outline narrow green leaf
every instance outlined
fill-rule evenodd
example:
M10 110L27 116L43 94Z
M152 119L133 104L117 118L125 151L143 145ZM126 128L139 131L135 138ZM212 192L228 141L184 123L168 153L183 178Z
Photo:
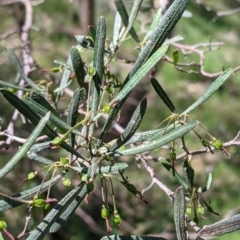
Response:
M133 3L133 5L129 16L128 23L127 27L124 34L123 39L125 39L127 34L128 34L129 31L132 36L133 33L134 39L138 44L140 41L137 35L135 37L135 31L131 30L133 29L133 25L136 18L140 9L141 5L143 1L144 0L135 0ZM132 33L130 32L133 31Z
M11 88L15 90L20 90L26 92L32 92L32 89L21 87L17 86L13 84L11 84L2 80L0 80L0 86L2 86L6 88Z
M40 240L44 239L44 238L48 233L51 227L54 223L74 200L76 199L79 193L82 189L85 184L86 183L81 183L80 185L76 187L67 194L47 215L43 220L28 237L27 240L31 240L35 239Z
M144 99L138 106L134 112L132 117L124 131L119 137L115 143L114 144L110 146L109 151L111 152L119 148L123 145L131 138L138 128L142 120L146 110L147 104L147 99Z
M56 111L51 105L41 94L34 92L33 91L30 95L31 99L32 99L36 102L44 107L53 114L58 117L59 117L59 115Z
M39 192L39 195L45 192L49 189L49 186L53 186L57 183L59 182L62 177L61 175L57 175L52 179L44 183L37 186L24 191L14 195L11 196L14 197L14 198L28 200L33 199L37 192ZM23 204L22 202L19 202L12 199L6 198L2 199L4 200L0 200L0 212L6 211L13 208L17 207Z
M191 189L193 188L194 174L194 169L189 165L188 160L185 160L183 164L183 171L184 177L189 186L190 190Z
M107 173L115 174L119 174L119 170L122 170L128 167L128 164L124 163L114 163L116 164L105 166L101 166L97 168L95 173L98 174L109 174ZM74 167L72 168L78 172L78 173L83 174L87 174L89 169L90 168L84 167Z
M0 179L3 179L20 161L25 155L31 147L42 132L48 121L49 120L50 112L48 112L41 120L35 128L31 134L28 138L26 142L21 147L17 152L0 170Z
M117 46L119 41L119 37L121 26L121 17L117 11L115 18L113 33L113 39L110 45L110 50L113 52L115 52L115 50Z
M40 155L35 152L28 151L26 155L26 157L30 159L31 160L41 163L41 164L50 165L54 163L53 161L44 157Z
M121 17L123 24L126 28L128 28L129 22L129 17L123 1L121 0L115 0L114 2L117 10L119 14ZM136 42L139 43L140 41L138 37L134 28L132 26L129 30L130 35L131 35Z
M0 91L7 100L13 106L30 121L32 122L32 124L36 126L40 120L41 118L33 111L20 99L16 96L10 92L2 89ZM63 148L69 152L79 157L80 158L84 159L81 155L81 154L71 147L65 142L64 141L59 145ZM47 124L43 130L43 133L48 136L52 141L54 139L59 136L57 135Z
M92 37L94 43L96 39L96 31L95 27L90 25L91 26L88 26L90 34L91 38Z
M119 156L130 155L142 153L147 151L151 151L169 143L178 138L184 135L188 132L195 128L199 123L198 121L193 121L174 130L164 135L160 138L146 144L134 147L124 150L119 150L111 153L108 155Z
M159 8L155 15L153 20L143 40L143 43L147 41L147 40L151 35L157 26L160 21L162 14L162 10L163 9Z
M189 107L183 112L183 114L187 114L203 103L209 98L210 98L217 89L229 78L232 73L232 69L227 69L212 83L209 87L200 97L197 101L196 101Z
M73 47L71 50L71 54L70 52L72 63L73 69L75 73L76 77L78 83L80 88L84 88L85 82L84 84L84 79L86 74L84 68L84 64L81 57L79 52L77 48Z
M182 187L178 187L175 193L174 202L174 219L176 231L177 237L178 240L187 240L187 237L185 223L185 203L184 192Z
M204 238L206 237L210 237L219 236L236 231L240 229L240 215L238 214L228 219L224 219L220 221L210 225L204 226L203 229L198 232L198 234L199 236Z
M120 101L128 95L133 89L142 79L156 64L162 57L166 52L168 48L168 46L162 46L162 47L158 49L144 65L140 68L120 91L111 102L110 105Z
M22 101L33 111L41 116L43 116L48 110L36 102L29 98L23 98ZM50 118L49 120L54 123L59 130L63 133L66 133L66 131L72 129L71 126L70 126L63 121L62 119L55 115L51 114L50 113ZM72 132L76 134L81 134L81 132L80 132L75 129L73 129Z
M104 17L100 17L100 18L97 25L96 35L96 39L94 48L93 67L95 68L96 72L96 73L93 77L93 79L91 93L92 98L90 106L91 108L91 120L93 119L97 112L100 100L100 88L103 74L104 70L104 52L106 33L106 25ZM94 127L95 125L94 123L90 126L89 135L92 135L94 131Z
M174 176L177 181L186 189L189 189L189 186L185 181L179 174L176 170L175 168L173 171L172 164L170 162L165 159L161 159L160 161L161 163L165 168L167 170L172 173L171 174L172 176L174 172Z
M55 222L50 229L50 231L48 232L52 233L57 231L62 227L64 226L74 213L78 207L79 205L83 200L87 193L87 189L86 184L85 184L82 189L78 195L69 205L65 211L61 214L59 218L57 218Z
M46 142L41 143L37 143L33 145L32 145L29 151L32 152L37 152L41 151L45 149L49 149L51 147L52 141L48 141Z
M170 110L173 114L175 112L175 108L172 102L164 90L161 86L159 82L153 77L151 77L151 83L156 92L166 105Z
M83 88L77 88L75 91L70 103L67 118L67 124L72 127L76 124L78 113L78 109L80 101L80 100L85 99L86 99L86 94L87 94L85 89ZM72 132L71 132L68 137L70 147L74 147L75 141L75 134Z
M23 69L15 53L11 48L7 48L8 53L13 63L17 69L17 70L19 73L22 79L34 89L34 90L39 92L42 91L32 80L25 76L24 70Z
M200 193L208 191L210 189L212 182L212 173L209 173L208 176L206 187L203 188L203 190L200 186L198 189L199 194Z
M167 240L167 239L160 237L144 236L128 235L129 236L121 235L109 235L111 236L106 236L100 239L101 240Z
M56 98L55 103L57 103L62 95L64 90L66 87L67 85L68 87L70 77L72 72L71 68L67 67L65 67L61 78L59 87L60 91L57 91L57 95ZM70 67L72 66L71 55L69 55L66 66L70 66Z

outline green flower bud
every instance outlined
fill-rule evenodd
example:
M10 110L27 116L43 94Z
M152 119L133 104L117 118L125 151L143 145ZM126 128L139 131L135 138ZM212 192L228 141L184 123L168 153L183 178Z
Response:
M101 210L101 217L104 219L106 219L110 217L110 213L108 209L104 206L103 206Z
M63 139L61 137L57 137L53 139L52 143L54 146L58 146L62 143Z
M103 109L104 113L109 113L111 109L111 106L110 108L109 104L106 103L106 105L105 103Z
M83 174L81 177L81 181L86 182L87 180L87 174Z
M206 147L210 146L209 145L209 142L203 139L201 141L203 146Z
M92 77L96 74L96 69L95 68L90 66L88 69L88 74L91 78Z
M68 164L68 159L65 157L61 157L60 160L61 164L65 165Z
M62 180L62 184L67 187L71 186L71 180L67 178L63 178Z
M51 205L48 203L46 203L43 207L43 211L44 213L48 213L51 209Z
M191 207L187 207L186 209L186 213L189 217L190 216L192 211Z
M170 154L170 160L172 161L176 160L176 153L173 151L171 151Z
M121 223L121 218L119 214L114 214L113 220L114 224L118 225L119 224Z
M16 91L16 89L12 88L9 87L8 90L9 91L12 93L15 93Z
M55 67L50 70L55 73L56 73L60 71L60 68L59 67Z
M33 200L33 206L36 207L44 207L45 203L45 200L43 199L35 199L37 200Z
M37 175L36 172L32 172L27 175L27 179L30 180L32 179Z
M198 205L197 212L198 214L203 215L204 213L204 208L200 205L199 207Z
M7 226L6 222L2 220L0 220L0 230L2 230L6 228Z
M221 149L223 146L222 142L219 140L216 140L212 141L212 146L216 149Z

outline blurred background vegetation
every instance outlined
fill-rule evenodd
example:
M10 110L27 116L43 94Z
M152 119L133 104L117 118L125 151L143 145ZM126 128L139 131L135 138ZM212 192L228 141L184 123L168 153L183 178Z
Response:
M234 68L240 65L240 57L239 50L240 40L239 16L240 0L223 1L207 0L190 1L186 14L178 23L171 36L181 35L184 39L178 44L189 46L204 43L209 51L205 53L204 69L210 75L198 74L193 74L177 70L174 65L166 61L162 61L157 67L156 76L173 102L178 112L182 111L201 95L215 78L208 76L230 67ZM93 26L102 14L106 19L107 25L107 37L111 40L115 12L114 1L53 0L51 1L31 1L35 5L33 9L33 25L30 33L31 45L31 53L38 67L30 76L33 80L42 81L50 86L58 83L60 75L51 73L41 74L40 69L50 69L57 66L52 62L56 59L66 62L71 47L77 44L74 34L88 35L86 24ZM239 147L232 147L228 149L232 156L231 161L222 153L197 155L191 160L200 186L205 186L208 171L213 173L213 185L209 192L204 194L205 198L217 212L222 213L221 217L206 212L199 225L203 226L240 212L240 188L239 173L240 156ZM173 207L167 196L155 185L144 194L150 203L146 205L125 191L120 186L116 184L117 204L123 219L123 228L129 233L137 235L156 235L176 240L173 219ZM210 100L192 113L191 117L198 119L211 134L224 142L232 140L237 134L240 128L240 116L239 103L240 95L239 72L235 73ZM82 204L73 217L58 233L49 235L48 239L69 239L73 240L90 239L98 239L106 234L105 223L100 214L102 202L100 188L95 187L95 191L90 195L89 204ZM0 6L0 19L1 23L0 38L0 79L14 84L16 72L6 51L6 47L12 47L21 57L21 42L19 38L19 29L25 17L25 8L21 3L13 1L13 4ZM128 101L135 106L145 95L148 99L148 109L141 127L142 131L158 126L170 113L146 80L141 86L144 90L137 99L133 97ZM119 60L111 64L111 70L121 81L133 64L127 64L122 60L135 61L138 52L136 43L129 39L122 44L115 58ZM39 170L37 166L25 159L15 170L23 173L22 179L16 179L14 174L10 174L1 183L1 191L9 194L19 192L19 187L15 184L22 181L30 169ZM120 161L126 161L129 165L126 173L139 190L146 188L150 184L151 179L142 166L137 165L134 159L124 159ZM139 34L140 38L144 39L144 33L155 13L158 1L143 0L142 8L135 26ZM26 205L7 212L4 216L13 234L21 232L27 213ZM156 176L173 191L179 186L174 179L170 177L161 164L153 162L149 164L154 167ZM2 130L6 129L14 109L0 96L1 106L0 111ZM0 153L2 166L16 151L19 145L14 142L8 150L1 148ZM16 136L28 137L30 125L24 124L19 120L16 126ZM199 62L199 55L195 53L186 56L179 50L179 61L184 63ZM190 149L196 149L201 148L201 143L192 135L188 144ZM226 240L230 238L234 240L240 239L240 231L224 236L218 239ZM63 186L58 186L52 197L63 196L65 192ZM67 108L70 98L65 95L65 100L58 110L63 112ZM222 46L212 49L208 46L214 42L224 42ZM57 159L60 154L46 152L49 158ZM176 49L173 45L169 50L168 55L170 59ZM31 224L35 224L40 220L38 211ZM197 71L199 66L191 66L184 69ZM126 0L126 4L130 10L133 0ZM176 168L181 172L181 163L176 163ZM112 233L119 234L120 230L115 227ZM89 57L89 53L84 55L85 61ZM89 5L89 12L85 5L87 1ZM123 111L122 116L130 114ZM74 83L69 89L75 89ZM11 179L13 184L8 184Z

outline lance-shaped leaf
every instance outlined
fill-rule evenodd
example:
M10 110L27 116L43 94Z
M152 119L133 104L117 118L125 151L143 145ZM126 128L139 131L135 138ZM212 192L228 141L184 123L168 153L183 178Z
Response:
M90 25L91 26L88 26L90 34L90 35L92 38L93 42L95 42L96 38L96 31L95 27Z
M124 163L114 163L116 164L105 166L101 166L96 169L95 173L98 174L109 174L107 173L115 174L119 174L119 171L124 169L128 167L128 164ZM89 172L89 168L85 167L71 167L79 173L82 174L87 174Z
M31 134L28 138L26 142L21 147L17 152L0 170L0 179L1 179L6 175L16 166L29 150L36 140L39 137L47 123L49 119L50 113L49 111L41 120L35 128Z
M142 79L144 77L145 77L148 72L153 68L166 52L168 48L168 46L166 45L164 46L163 46L154 53L151 57L133 76L124 86L111 102L110 104L113 104L120 101L128 95L133 89Z
M133 25L136 18L140 9L141 5L143 0L135 0L133 3L133 5L129 16L128 23L127 27L124 34L123 38L124 40L129 31L131 31L132 28L133 30ZM138 38L134 38L137 43L141 42L140 41L138 37L139 36L135 36Z
M165 159L161 159L160 161L163 166L164 166L167 171L171 172L171 174L172 176L174 172L174 176L177 181L186 189L189 189L189 187L185 180L183 179L175 169L173 170L172 164L168 161Z
M102 131L99 137L98 141L96 145L96 150L102 143L104 138L110 127L111 127L115 117L116 117L120 110L124 102L125 101L120 101L120 103L119 103L113 107L108 116L108 117L105 122L102 128Z
M17 86L13 84L11 84L2 80L0 80L0 86L2 86L6 88L10 88L16 90L20 90L26 92L32 92L32 89L21 87Z
M77 81L81 89L82 88L84 87L84 79L86 74L84 68L84 64L77 48L73 47L71 50L71 54L70 52L72 63L73 69L75 73Z
M91 110L91 120L93 119L97 112L100 100L100 88L103 74L104 70L104 49L105 45L106 29L106 25L105 20L102 16L100 18L97 25L96 35L96 39L94 47L93 67L95 68L96 72L93 78L91 89L91 95L92 99L90 104ZM94 123L90 126L89 135L93 134L95 124Z
M129 17L123 1L121 0L115 0L114 2L117 10L119 14L121 17L123 24L128 30L130 34L133 38L135 41L139 43L140 41L136 33L135 29L131 26L133 23L133 22L129 25ZM131 17L134 18L134 16ZM129 26L129 30L128 27L128 25Z
M165 135L164 135L160 138L142 145L134 147L124 150L118 150L108 154L111 156L121 156L137 154L142 153L147 151L151 151L169 143L178 138L184 135L188 132L195 128L199 123L198 121L193 121L174 130Z
M43 220L28 237L27 240L31 240L35 239L40 240L44 239L44 238L49 231L51 227L54 223L61 215L73 201L77 198L79 193L82 189L84 187L85 183L81 183L80 185L76 187L67 194L47 215Z
M185 160L183 164L183 171L184 177L186 181L187 182L190 189L193 188L194 174L194 169L189 165L188 160Z
M31 146L30 151L33 152L37 152L41 151L45 149L49 149L51 147L52 141L46 141L48 142L38 143L37 143Z
M110 146L109 151L111 152L119 148L123 145L131 138L138 128L142 120L146 110L147 104L147 99L144 99L138 106L134 112L132 117L124 131L119 137L114 144Z
M63 72L62 75L60 82L60 86L59 87L60 91L57 91L57 96L55 100L55 103L57 103L62 95L64 90L64 87L65 89L67 85L68 87L70 77L72 72L71 68L67 67L65 67ZM70 66L70 67L72 66L71 55L69 55L66 66Z
M68 130L72 130L73 133L81 135L80 134L82 133L74 129L73 129L60 118L57 116L53 114L50 114L50 116L49 120L54 123L59 130L63 133L64 133ZM36 102L29 98L23 98L22 101L33 111L41 116L45 115L48 110L44 107Z
M74 213L78 207L79 205L83 200L87 193L87 188L86 184L85 184L81 191L75 199L69 205L65 211L61 214L59 218L57 218L55 222L50 229L50 231L48 232L52 233L57 231L62 227L64 226Z
M175 108L172 102L166 93L157 80L153 77L151 77L151 81L152 85L156 92L166 105L170 110L173 114L175 112Z
M198 232L198 234L199 236L204 238L206 237L210 237L219 236L236 231L240 229L240 215L238 214L228 219L224 219L220 221L210 225L204 226L203 229Z
M187 237L185 223L185 203L184 192L182 187L180 187L175 191L174 204L174 219L176 231L177 237L178 240L187 240Z
M33 91L30 95L31 99L32 99L36 102L44 107L53 114L58 117L59 117L59 115L56 111L51 105L41 94L34 92Z
M232 69L227 69L212 83L209 87L200 97L197 101L196 101L189 107L183 112L183 114L187 114L203 103L209 98L211 97L216 90L218 90L221 85L229 78L232 73Z
M113 53L114 52L118 44L120 31L121 27L121 22L122 24L121 17L117 11L115 18L114 24L113 35L113 39L110 45L110 49Z
M27 190L11 196L11 197L19 199L30 200L37 194L35 193L39 193L39 195L45 192L49 189L49 186L53 186L57 183L59 182L62 177L61 175L57 175L52 179L46 182L35 187L31 188ZM6 211L13 208L17 207L23 204L22 202L16 201L12 199L6 198L2 199L4 200L0 200L0 210L1 212Z
M50 165L54 163L53 161L44 157L40 155L35 152L28 151L26 155L26 157L30 159L31 160L47 165Z
M39 122L42 119L33 111L20 99L16 96L10 92L2 89L0 91L7 100L13 106L30 121L36 126ZM43 133L47 135L52 141L54 139L59 136L46 124L45 128L43 129ZM69 146L66 142L62 141L60 145L63 148L69 152L79 157L79 158L83 158L76 150Z
M147 40L151 35L157 26L160 21L162 14L162 10L163 9L159 8L155 15L153 20L143 40L143 43L147 41Z
M158 48L160 48L173 28L181 17L188 4L189 0L175 0L170 7L167 12L158 24L154 31L153 31L146 44L140 53L137 60L125 80L123 85L125 85L132 77L142 66L152 54L156 52Z
M76 124L78 113L78 109L80 101L80 100L85 99L86 99L86 90L83 88L77 88L75 91L70 103L67 118L67 124L72 127ZM72 132L71 132L68 137L69 143L71 147L73 147L75 143L75 134Z
M24 70L23 69L15 53L11 48L7 48L7 50L12 61L15 66L21 77L21 79L22 79L34 89L34 90L39 92L42 91L32 80L25 76Z
M112 235L110 236L106 236L100 239L101 240L167 240L167 239L160 237L144 236L128 235L129 236L121 235Z
M212 182L213 178L212 180L212 173L209 173L208 176L206 187L203 188L203 190L200 186L198 189L199 194L200 193L205 192L210 189Z

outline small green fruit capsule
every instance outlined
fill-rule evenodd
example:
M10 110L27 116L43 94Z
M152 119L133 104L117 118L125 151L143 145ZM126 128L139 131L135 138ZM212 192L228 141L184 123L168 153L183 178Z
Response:
M216 149L221 149L223 146L222 142L219 140L214 140L216 141L212 141L212 146Z
M6 228L7 226L6 222L2 220L0 220L0 230L2 230Z
M88 74L91 78L92 77L96 74L96 69L95 68L90 66L88 69Z
M71 180L67 178L63 178L62 180L62 184L67 187L71 186Z
M57 137L53 139L52 143L54 146L58 146L62 143L63 139L61 137Z
M114 214L113 220L114 224L118 225L119 224L121 223L121 218L119 214Z
M192 211L191 207L187 207L186 209L186 213L189 217L190 216Z
M36 175L36 173L34 172L29 173L27 176L28 181L29 180L33 179Z
M33 206L36 207L44 207L45 203L45 200L43 199L37 199L33 201Z
M199 207L198 205L197 212L198 214L203 215L204 213L204 208L200 205Z
M102 207L101 212L101 217L104 219L106 219L110 217L110 215L109 211L106 207Z
M94 187L94 186L93 182L89 183L87 185L87 192L89 193L93 191Z
M209 145L209 142L203 139L201 141L203 146L206 147L210 146Z
M61 157L60 160L61 164L65 165L68 164L68 161L66 157Z
M43 211L44 213L48 213L51 209L51 205L48 203L43 206Z
M60 68L59 67L55 67L50 70L55 73L56 73L60 71Z
M172 161L176 160L176 154L173 150L171 153L170 151L170 160Z

